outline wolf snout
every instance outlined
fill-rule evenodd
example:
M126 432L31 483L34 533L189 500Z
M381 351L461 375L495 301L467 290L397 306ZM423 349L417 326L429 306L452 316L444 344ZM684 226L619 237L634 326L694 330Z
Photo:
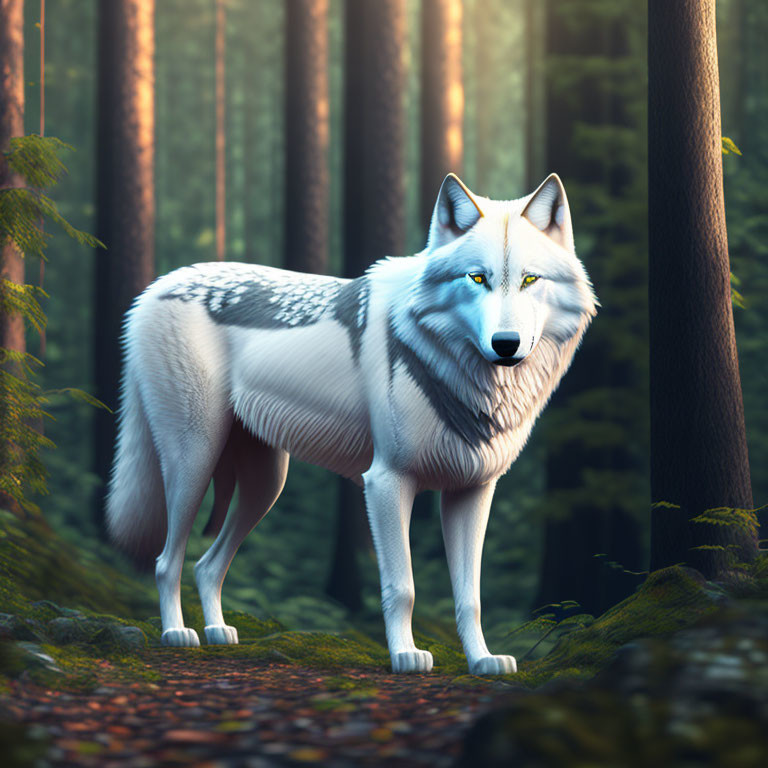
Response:
M494 351L502 358L508 358L514 356L519 347L520 341L520 337L517 332L511 331L509 332L500 332L493 334L491 341L491 345Z

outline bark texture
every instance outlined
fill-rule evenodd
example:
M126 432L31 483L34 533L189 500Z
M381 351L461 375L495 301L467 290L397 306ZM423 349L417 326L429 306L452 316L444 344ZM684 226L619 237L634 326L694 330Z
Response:
M286 5L285 89L286 167L285 266L292 270L324 273L328 272L329 236L329 177L328 156L329 134L328 37L328 0L294 0Z
M0 0L0 152L8 151L11 138L24 135L24 77L23 54L24 50L23 29L23 0ZM0 346L19 351L26 350L23 318L17 314L9 315L0 312ZM24 261L13 244L6 244L0 253L0 273L3 278L19 284L24 284ZM19 187L24 182L10 171L4 157L0 153L0 188Z
M719 84L715 25L715 0L650 0L648 8L649 38L649 214L650 266L649 281L651 408L651 471L652 501L676 504L680 509L656 508L652 514L651 568L685 560L712 577L723 565L723 552L690 550L693 546L737 544L743 557L754 557L757 541L735 526L694 525L690 518L712 507L751 508L753 504L745 432L744 415L730 293L729 264L723 193Z
M464 92L462 73L462 0L422 0L421 20L421 217L426 227L429 223L440 185L446 174L450 172L461 174L463 161L463 138Z
M23 0L0 0L0 189L23 186L23 180L11 171L2 153L9 150L10 139L24 134ZM26 351L24 319L19 315L0 312L0 347L21 352ZM0 278L24 285L25 279L24 260L14 245L9 243L0 249ZM24 514L16 500L0 492L0 507L20 516ZM12 451L14 446L6 446Z
M372 262L386 255L402 255L405 241L404 162L405 119L403 96L404 82L405 0L347 0L345 8L345 32L346 38L345 73L344 262L345 276L359 277ZM357 553L366 537L365 508L362 490L342 478L340 485L336 544L327 592L354 611L362 607Z
M154 92L154 0L102 0L99 5L98 105L97 235L108 250L96 254L95 317L94 330L96 396L113 409L117 408L121 360L120 337L124 315L134 299L154 278L154 139L155 117ZM95 417L95 468L102 481L106 482L111 464L115 435L115 416L98 410Z
M403 51L405 40L405 0L347 0L346 10L345 113L345 229L344 233L345 271L349 277L359 276L372 262L386 255L402 255L405 240L404 164L405 122L403 103L404 76Z

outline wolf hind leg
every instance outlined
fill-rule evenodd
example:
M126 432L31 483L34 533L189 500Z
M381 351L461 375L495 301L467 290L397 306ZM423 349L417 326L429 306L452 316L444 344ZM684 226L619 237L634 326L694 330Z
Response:
M217 460L220 446L203 441L195 446L187 446L183 453L184 459L173 462L163 461L168 512L168 528L164 549L157 559L155 573L160 602L160 610L163 630L161 641L164 645L181 646L199 646L199 640L194 629L184 627L180 595L180 582L186 546L194 520L210 480L212 472Z
M233 458L239 491L238 505L229 511L220 532L215 541L195 566L195 574L205 619L205 633L208 644L238 644L237 628L226 625L221 608L221 590L225 576L237 550L246 536L271 509L284 487L290 456L284 451L272 447L251 435L240 422L235 422L230 435L228 447Z
M226 406L226 393L209 392L207 413L198 413L194 429L188 429L186 418L178 421L168 418L165 429L157 429L156 440L163 476L167 508L167 533L164 547L156 562L155 573L160 602L160 610L163 630L161 641L164 645L179 646L199 646L199 639L195 630L184 626L180 595L180 582L186 547L193 523L230 429L233 414Z

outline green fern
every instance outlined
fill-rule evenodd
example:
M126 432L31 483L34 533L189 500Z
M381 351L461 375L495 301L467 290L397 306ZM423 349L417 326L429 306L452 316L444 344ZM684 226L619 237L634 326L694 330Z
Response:
M51 418L46 409L51 394L66 392L94 404L101 405L96 399L79 390L44 391L35 380L37 371L43 364L31 354L0 347L0 499L15 505L25 513L38 513L39 509L29 496L46 493L46 469L40 457L40 450L55 447L38 427L45 418ZM55 185L66 170L59 153L70 147L56 138L32 135L11 139L9 152L4 155L9 166L23 181L25 186L0 190L0 247L11 245L24 258L35 257L45 260L45 251L51 236L43 227L44 222L52 222L80 244L95 247L104 247L96 238L73 227L59 212L53 200L43 194L42 189ZM0 278L0 314L19 317L39 334L45 329L46 319L39 300L47 295L41 288L31 285L22 285Z

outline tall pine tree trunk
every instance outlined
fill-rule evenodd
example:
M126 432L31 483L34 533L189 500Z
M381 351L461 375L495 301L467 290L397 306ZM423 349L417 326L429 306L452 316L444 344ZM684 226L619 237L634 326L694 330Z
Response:
M649 216L650 260L649 285L651 405L651 471L652 501L679 505L677 509L657 506L652 513L651 568L656 568L684 560L713 577L725 564L724 550L690 549L702 545L726 546L733 543L742 557L754 557L757 538L736 525L695 525L689 519L712 507L752 508L752 498L740 380L731 303L728 250L723 193L719 84L715 22L715 0L648 0L649 119Z
M405 0L347 0L345 10L346 59L345 64L344 266L346 277L358 277L374 261L386 255L402 255L405 241L404 166L405 119L403 98L404 78L403 51L405 40ZM362 490L341 479L333 564L327 588L328 593L354 611L362 606L360 579L356 556L365 531L365 512Z
M464 92L462 73L462 0L423 0L421 19L421 216L426 231L431 217L440 185L447 173L454 172L461 175L463 160L463 138Z
M0 189L22 186L23 182L16 174L12 173L2 153L9 150L10 138L24 135L24 75L23 0L0 0ZM26 352L24 321L20 315L0 311L0 348L21 352ZM24 260L13 244L7 243L0 249L0 278L19 284L25 284ZM23 517L23 512L19 504L12 498L0 492L0 507ZM10 446L0 446L0 451L13 450ZM10 372L19 373L12 366Z
M0 0L0 152L8 152L11 138L24 135L24 75L23 0ZM17 314L0 313L0 346L22 352L26 351L23 317ZM0 273L4 279L20 284L24 284L24 265L23 258L12 244L5 244L0 253ZM0 153L0 188L18 187L23 182L10 170L4 158Z
M329 249L329 178L328 157L329 135L328 36L328 0L295 0L286 5L285 92L286 114L285 267L292 270L327 274Z
M112 409L117 409L121 358L119 341L124 315L134 299L154 277L154 130L155 126L154 83L154 0L102 0L99 5L97 223L98 236L108 251L96 253L95 318L95 376L97 396ZM97 410L95 418L95 467L100 478L106 483L112 459L115 435L115 416ZM100 524L102 505L97 505L97 516Z

